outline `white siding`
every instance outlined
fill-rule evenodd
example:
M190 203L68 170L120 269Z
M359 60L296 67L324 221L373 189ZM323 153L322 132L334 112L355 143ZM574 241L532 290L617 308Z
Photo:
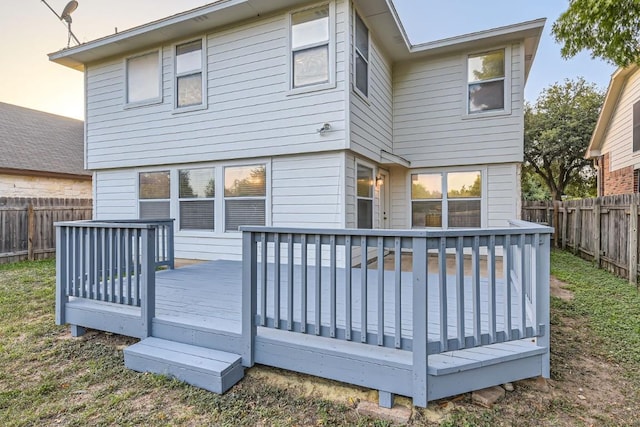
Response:
M123 58L87 66L87 125L88 167L92 169L168 164L320 151L345 148L345 109L346 77L344 60L347 2L338 0L336 10L336 88L290 96L288 89L288 13L283 13L207 35L208 108L198 111L175 113L173 90L173 45L168 43L161 46L163 59L163 103L129 109L124 108L125 82ZM317 130L324 121L331 123L331 131L321 136Z
M496 165L489 165L487 171L487 223L488 227L504 227L508 226L508 221L519 218L520 188L519 164L498 164Z
M364 99L352 89L350 93L350 136L351 142L350 146L352 150L371 159L378 160L380 156L380 150L393 152L392 141L393 124L392 75L392 65L376 43L373 29L369 27L371 35L370 39L369 78L369 90L368 99ZM355 82L355 67L353 63L353 55L350 55L351 82ZM353 44L353 38L350 38L350 43Z
M637 71L629 77L621 94L604 136L604 143L602 149L602 153L610 153L610 167L612 171L626 167L640 165L640 152L633 153L633 104L640 100L640 72Z
M134 170L119 170L117 171L99 171L94 174L95 183L94 218L103 220L112 219L133 219L137 218L137 172Z
M456 54L434 59L427 59L398 64L394 67L393 106L394 117L393 140L394 153L412 162L412 167L442 167L454 165L467 165L485 163L521 162L523 154L523 97L524 67L520 45L514 43L507 51L511 51L511 114L469 117L464 112L466 96L466 81L465 77L466 55Z
M390 171L390 184L391 188L390 192L391 202L391 228L396 229L411 229L410 206L408 183L408 177L409 171L403 168L392 168Z
M344 154L325 154L284 157L274 158L272 162L272 221L274 227L336 228L344 228L345 211L344 206Z

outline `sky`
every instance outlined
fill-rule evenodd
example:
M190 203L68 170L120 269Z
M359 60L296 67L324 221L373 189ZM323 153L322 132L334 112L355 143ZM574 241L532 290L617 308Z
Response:
M393 0L411 42L416 44L534 19L547 17L547 24L525 89L525 99L533 103L543 89L554 83L581 76L605 90L615 67L598 60L591 60L587 53L570 60L563 60L560 55L560 46L556 44L550 33L551 25L568 4L568 0ZM0 4L0 49L4 54L0 60L0 101L80 119L84 117L83 74L48 61L47 54L67 46L67 31L65 25L57 19L41 0L23 0L10 2L3 0ZM211 0L78 0L80 6L73 14L72 30L82 43L114 33L116 27L120 31L209 3ZM49 4L60 14L68 0L48 0Z

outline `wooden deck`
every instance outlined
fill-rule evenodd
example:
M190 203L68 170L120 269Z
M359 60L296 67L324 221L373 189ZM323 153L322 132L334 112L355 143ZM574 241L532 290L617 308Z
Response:
M205 374L216 384L208 389L224 391L243 376L242 369L258 363L380 390L380 405L391 406L395 394L411 397L417 406L426 406L428 401L524 378L549 375L548 306L548 270L549 230L518 223L516 229L433 232L418 231L246 229L243 241L243 261L216 260L158 272L156 266L163 262L156 254L172 254L170 240L162 238L155 224L64 223L59 232L56 322L71 324L74 336L90 328L151 340L125 352L130 368L155 372L173 374L183 372L187 359L194 365L182 379L196 384L199 366L212 366ZM364 271L357 260L363 249L386 262L369 263ZM242 362L223 369L212 369L228 359ZM155 347L162 348L166 359L152 353Z

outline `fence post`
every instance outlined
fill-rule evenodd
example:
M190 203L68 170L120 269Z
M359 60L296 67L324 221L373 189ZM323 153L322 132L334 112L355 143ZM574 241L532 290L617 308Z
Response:
M413 237L413 244L413 330L413 347L412 351L413 359L413 405L419 407L427 407L428 401L428 337L427 325L428 319L426 307L428 307L427 285L428 269L427 237Z
M559 219L560 201L554 200L553 203L553 216L554 238L554 244L556 248L560 248L561 244L560 245L561 232L560 228L561 224Z
M575 206L574 216L575 214L573 231L574 237L574 246L573 251L576 255L580 253L581 233L581 226L582 214L580 206Z
M257 310L257 244L254 237L254 233L249 231L243 231L243 240L242 257L243 261L242 284L242 340L243 344L242 359L243 366L250 367L254 365L255 357L255 339L257 331L255 317ZM267 248L264 243L261 249L264 254ZM266 260L266 256L262 256L263 261ZM265 313L263 313L263 318L265 317ZM265 294L261 297L265 298Z
M630 207L629 228L629 265L628 269L629 273L629 282L632 284L637 285L638 266L638 196L634 195L631 199Z
M33 204L32 202L29 202L28 207L28 237L27 241L28 249L28 261L35 261L34 243L35 231L35 216Z
M561 246L563 250L566 249L567 245L568 229L568 218L569 210L563 202L562 204L562 227L561 240L562 238Z
M152 322L155 315L156 292L155 285L155 262L156 256L155 252L156 248L155 242L156 236L156 231L155 227L142 229L142 245L141 249L142 253L142 268L140 274L142 282L141 291L142 291L141 300L141 313L144 338L152 335Z
M601 198L598 197L594 202L593 211L594 218L593 219L594 227L593 236L594 246L593 250L594 256L594 261L599 268L601 265L600 261L601 247Z
M68 230L66 227L58 226L56 228L56 297L55 314L55 323L58 325L62 325L66 323L65 314L65 307L68 301L67 288L69 283L67 254L68 242Z

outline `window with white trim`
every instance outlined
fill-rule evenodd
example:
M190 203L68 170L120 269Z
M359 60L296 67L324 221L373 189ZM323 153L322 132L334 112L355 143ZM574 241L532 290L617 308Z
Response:
M354 53L355 81L355 87L363 96L368 97L369 77L369 30L357 12L355 15L355 32Z
M156 172L143 172L139 173L139 219L163 219L170 218L170 171L158 171Z
M179 108L201 105L203 104L203 52L202 39L200 39L175 46L175 76L176 107Z
M132 57L126 59L126 104L148 103L158 101L161 97L161 75L160 54L159 50Z
M500 49L492 51L468 56L467 61L467 79L468 95L467 112L470 114L488 111L505 110L505 84L506 80L505 67L505 49Z
M292 89L330 82L330 9L329 4L296 12L291 14L291 32L290 37L291 41Z
M245 225L265 226L266 222L266 167L264 164L256 165L225 167L224 172L224 195L225 231L230 232L238 231L238 227Z
M374 180L373 169L358 163L357 166L356 195L357 209L357 228L368 229L373 228L373 215L374 193Z
M182 230L199 230L214 231L215 227L215 168L202 168L200 169L182 169L178 171L179 179L179 228Z
M482 214L481 210L482 202L482 171L465 171L463 172L433 173L417 173L411 175L411 197L412 227L473 228L481 227Z

